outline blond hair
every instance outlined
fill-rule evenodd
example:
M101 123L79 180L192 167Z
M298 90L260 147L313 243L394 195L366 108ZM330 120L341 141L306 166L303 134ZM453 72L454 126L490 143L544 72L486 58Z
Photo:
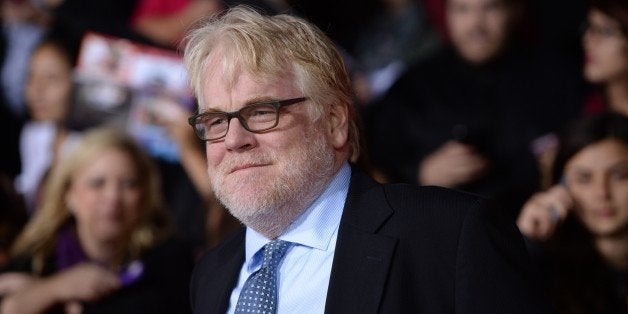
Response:
M349 116L349 148L350 160L355 162L360 154L359 135L356 113L353 103L352 91L348 74L342 56L328 37L317 27L300 18L288 15L265 16L246 6L238 6L227 11L222 15L215 15L199 23L186 37L185 44L184 58L190 78L192 88L199 101L199 106L203 106L203 83L209 57L217 48L224 49L223 69L229 74L233 75L238 66L250 73L264 77L279 77L286 74L294 74L296 87L315 104L314 109L317 117L321 117L333 106L339 105L347 108Z
M53 255L56 244L56 236L59 231L70 223L73 219L65 201L66 194L76 174L105 151L116 150L122 151L130 156L139 174L140 184L144 193L140 202L141 210L141 221L132 232L128 246L128 251L132 258L137 258L169 234L171 228L160 192L161 184L158 171L150 159L127 134L111 129L95 129L87 133L78 145L53 168L45 184L43 198L40 206L15 242L11 252L13 257L32 257L33 272L40 275L46 262Z

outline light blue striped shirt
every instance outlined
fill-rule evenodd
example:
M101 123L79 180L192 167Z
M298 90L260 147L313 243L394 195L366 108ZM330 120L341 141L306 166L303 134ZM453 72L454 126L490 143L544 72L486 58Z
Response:
M278 270L278 308L277 313L323 313L325 306L339 225L348 191L351 174L351 168L346 162L340 169L328 187L279 238L296 244L288 251ZM261 267L262 257L260 249L271 240L247 227L245 242L245 261L240 272L238 282L230 297L230 306L227 313L234 313L241 289L250 275Z

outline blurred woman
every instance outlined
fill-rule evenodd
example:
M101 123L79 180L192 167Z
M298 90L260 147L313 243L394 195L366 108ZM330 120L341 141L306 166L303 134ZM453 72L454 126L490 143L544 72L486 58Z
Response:
M585 81L590 84L591 89L585 98L581 114L587 116L598 114L609 111L615 112L628 116L628 2L624 0L592 0L587 13L587 18L582 39L582 47L584 51L583 74ZM551 165L556 152L557 139L555 134L550 134L537 140L533 146L537 157L542 175L542 187L550 187L551 177Z
M597 86L598 90L591 95L585 105L585 114L591 114L607 110L618 112L628 117L628 3L624 0L593 0L588 12L587 25L582 40L585 58L584 63L584 76L587 81Z
M0 276L0 294L4 295L1 306L1 313L31 313L51 310L82 311L92 313L188 313L187 288L192 265L192 253L171 236L171 227L161 198L159 174L147 155L127 135L110 130L102 129L89 132L81 143L54 168L45 186L45 193L40 207L16 241L12 251L11 271Z
M521 232L530 239L542 241L549 254L544 264L548 273L547 286L558 313L626 313L628 309L628 284L627 280L628 268L628 117L615 113L607 113L582 120L569 127L561 138L554 166L554 181L558 184L548 191L536 194L525 205L517 222Z
M16 188L24 197L28 209L32 211L36 205L41 182L50 167L59 157L67 152L79 139L79 134L71 131L64 125L71 106L73 88L72 73L75 60L70 48L59 40L50 38L43 41L36 47L31 58L25 91L25 97L30 119L23 127L20 136L20 155L22 167L22 171L16 180Z

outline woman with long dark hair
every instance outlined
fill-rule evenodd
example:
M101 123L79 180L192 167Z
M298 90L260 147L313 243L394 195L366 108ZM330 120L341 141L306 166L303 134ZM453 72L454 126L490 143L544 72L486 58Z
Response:
M622 0L593 0L588 13L586 26L582 41L584 52L584 77L586 81L594 85L595 89L588 98L585 104L585 114L592 114L604 111L614 111L628 116L628 1Z
M542 269L547 272L547 288L558 313L628 313L628 287L626 279L628 272L628 117L615 113L607 113L580 120L569 127L561 137L559 149L554 163L553 179L556 184L552 189L537 194L528 201L518 219L519 228L526 237L541 242L544 249Z

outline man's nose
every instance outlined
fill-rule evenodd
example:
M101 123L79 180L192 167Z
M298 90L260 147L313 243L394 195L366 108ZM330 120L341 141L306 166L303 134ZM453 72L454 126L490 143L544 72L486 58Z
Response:
M230 122L229 126L224 142L228 150L233 151L239 151L248 150L256 146L255 134L245 129L244 127L237 118L232 118Z

